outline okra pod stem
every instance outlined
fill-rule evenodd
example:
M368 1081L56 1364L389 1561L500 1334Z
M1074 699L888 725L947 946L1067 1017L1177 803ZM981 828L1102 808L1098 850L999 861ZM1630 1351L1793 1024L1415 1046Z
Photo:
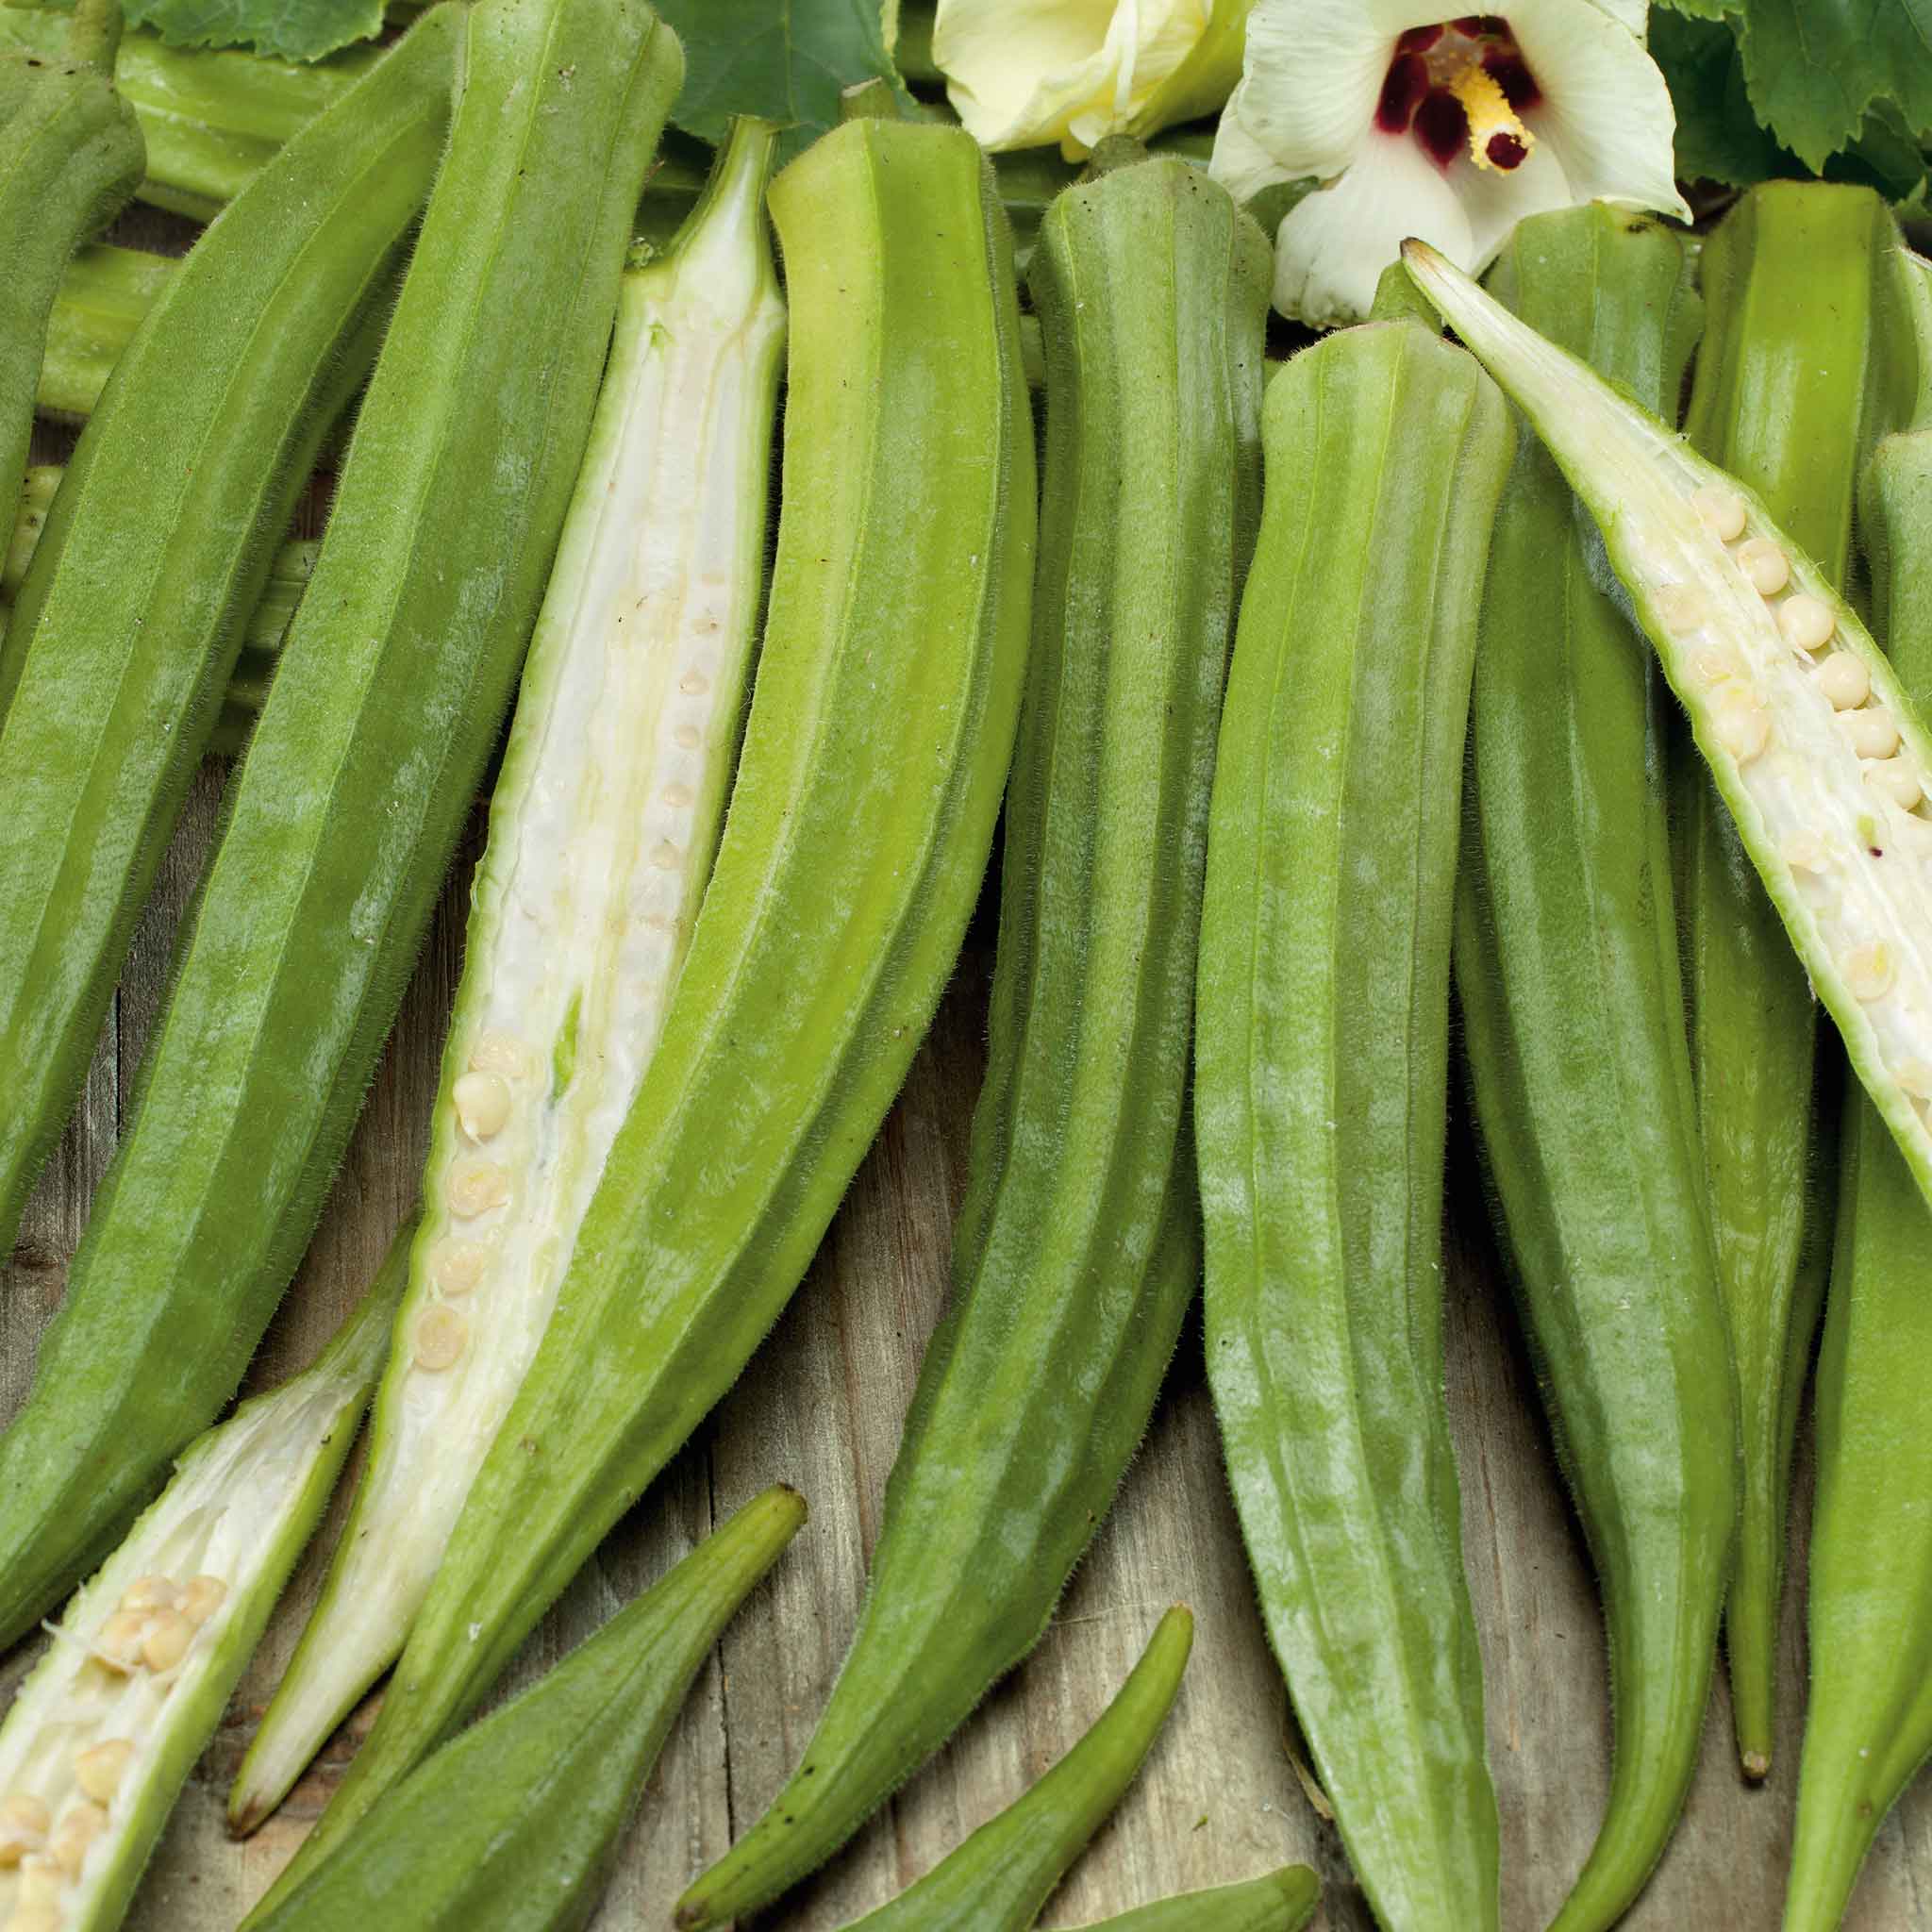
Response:
M1456 971L1472 1097L1501 1239L1562 1465L1598 1576L1608 1642L1612 1743L1609 1802L1584 1876L1563 1909L1565 1925L1607 1924L1641 1884L1669 1837L1696 1765L1734 1530L1737 1493L1730 1360L1706 1204L1683 1001L1668 832L1665 695L1639 635L1604 588L1564 475L1525 426L1495 524L1474 676L1466 825L1457 888ZM1494 298L1629 393L1665 409L1674 406L1701 320L1684 246L1663 225L1600 205L1525 220L1509 239L1489 280Z
M1506 408L1476 364L1418 321L1374 321L1303 351L1270 379L1263 417L1265 495L1258 545L1243 594L1215 772L1197 991L1195 1117L1206 1239L1205 1348L1231 1481L1270 1638L1357 1876L1384 1925L1468 1932L1498 1923L1497 1811L1485 1759L1480 1657L1461 1560L1457 1478L1443 1394L1440 1294L1451 910L1470 678L1489 530L1509 454Z
M1266 242L1222 191L1179 162L1143 159L1064 194L1045 220L1030 279L1048 341L1046 464L1031 658L1008 808L989 1071L974 1120L969 1193L954 1241L955 1301L928 1350L892 1475L860 1628L799 1767L749 1834L679 1902L680 1924L704 1925L744 1914L814 1870L966 1718L990 1685L1032 1647L1140 1441L1200 1272L1198 1213L1183 1118L1208 795L1227 646L1259 495L1258 408L1268 291Z
M614 1849L693 1681L737 1608L788 1545L807 1516L798 1493L777 1485L757 1497L538 1682L443 1747L377 1806L335 1853L270 1911L249 1922L260 1932L364 1932L375 1926L407 1927L408 1932L574 1932L591 1918Z
M491 801L490 839L474 885L463 973L444 1055L409 1293L376 1409L369 1465L323 1596L231 1793L230 1824L245 1832L272 1809L347 1709L401 1649L473 1478L541 1341L593 1188L650 1058L702 898L722 819L760 601L771 444L785 324L762 210L775 128L740 122L700 213L669 253L625 275L610 361ZM465 1198L484 1162L506 1178L500 1202Z
M784 256L790 317L782 508L767 622L739 770L716 863L656 1052L602 1173L541 1345L471 1491L371 1735L310 1841L321 1851L472 1707L584 1559L735 1378L793 1291L903 1078L954 960L983 873L1011 750L1024 658L1034 541L1033 442L1018 354L1017 302L1005 222L977 145L960 129L864 119L829 133L776 177L769 200Z

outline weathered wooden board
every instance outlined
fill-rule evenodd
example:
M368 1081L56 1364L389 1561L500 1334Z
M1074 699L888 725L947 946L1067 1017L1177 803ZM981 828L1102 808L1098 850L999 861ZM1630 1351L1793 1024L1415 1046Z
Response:
M963 1186L968 1120L980 1071L990 949L976 930L930 1040L804 1287L741 1383L534 1636L512 1681L526 1681L768 1481L790 1479L809 1496L813 1520L724 1638L664 1752L597 1924L602 1932L666 1926L675 1893L761 1809L797 1757L852 1630L883 1491L921 1355L946 1294L948 1229ZM828 1932L898 1890L1014 1795L1077 1736L1117 1685L1165 1604L1185 1599L1200 1620L1195 1656L1179 1705L1138 1785L1041 1922L1072 1926L1160 1895L1310 1858L1328 1886L1322 1925L1368 1932L1370 1917L1296 1768L1300 1749L1253 1604L1191 1331L1124 1494L1038 1651L841 1858L758 1927ZM1550 1454L1478 1197L1465 1123L1453 1128L1446 1241L1449 1395L1461 1460L1467 1558L1485 1645L1491 1757L1502 1807L1508 1932L1543 1925L1587 1851L1607 1789L1608 1710L1596 1598ZM307 1359L368 1278L417 1183L479 825L473 824L383 1067L308 1260L250 1379L264 1387ZM37 1194L0 1287L0 1416L18 1406L163 993L173 933L211 838L224 767L204 771L138 939L78 1114ZM314 1594L339 1500L179 1808L129 1923L141 1932L226 1932L259 1893L314 1816L370 1715L360 1712L268 1828L235 1845L222 1825L225 1790ZM1753 1790L1736 1774L1723 1690L1713 1704L1700 1779L1674 1845L1629 1924L1639 1932L1695 1925L1748 1932L1776 1926L1794 1786L1802 1657L1796 1608L1788 1607L1784 1721L1774 1778ZM1865 1932L1932 1926L1932 1785L1922 1782L1883 1832L1847 1926Z

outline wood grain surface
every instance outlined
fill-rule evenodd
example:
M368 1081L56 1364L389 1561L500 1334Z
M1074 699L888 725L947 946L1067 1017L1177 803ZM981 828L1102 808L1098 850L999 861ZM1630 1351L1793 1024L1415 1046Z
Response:
M908 1083L790 1309L733 1391L531 1639L508 1683L535 1676L766 1483L788 1479L808 1496L812 1520L732 1625L698 1683L652 1777L596 1924L599 1932L668 1927L674 1898L761 1810L799 1755L852 1631L886 1481L923 1350L946 1295L950 1224L963 1191L969 1117L981 1072L991 923L982 917ZM756 1925L763 1932L828 1932L889 1897L1012 1798L1078 1736L1118 1685L1166 1604L1186 1600L1199 1620L1194 1657L1176 1708L1134 1790L1048 1907L1042 1925L1074 1926L1168 1893L1252 1875L1293 1857L1314 1862L1326 1889L1320 1926L1368 1932L1371 1919L1318 1800L1254 1606L1191 1325L1140 1458L1041 1645L839 1860ZM1610 1730L1600 1615L1579 1537L1557 1474L1477 1190L1466 1120L1452 1120L1445 1239L1448 1394L1460 1458L1467 1565L1483 1636L1491 1757L1501 1804L1507 1932L1544 1925L1586 1855L1606 1795ZM268 1387L308 1360L366 1283L417 1184L481 822L474 817L401 1016L313 1246L251 1374L249 1388ZM165 985L174 930L208 851L226 766L211 760L198 778L101 1040L81 1107L32 1202L0 1288L0 1415L16 1408L117 1131ZM270 1825L240 1845L224 1829L225 1791L313 1598L342 1510L340 1497L184 1796L127 1923L139 1932L228 1932L314 1818L374 1710L358 1711ZM1787 1602L1778 1757L1770 1781L1754 1790L1736 1772L1723 1686L1712 1703L1698 1781L1675 1841L1628 1925L1636 1932L1770 1932L1778 1919L1794 1791L1803 1660L1796 1603ZM1846 1926L1859 1932L1932 1927L1932 1786L1923 1779L1882 1831ZM181 237L162 217L129 217L117 238L160 247ZM0 1690L10 1690L36 1646L6 1661ZM1800 1444L1800 1520L1808 1489L1808 1450ZM36 458L61 454L61 438L45 433Z

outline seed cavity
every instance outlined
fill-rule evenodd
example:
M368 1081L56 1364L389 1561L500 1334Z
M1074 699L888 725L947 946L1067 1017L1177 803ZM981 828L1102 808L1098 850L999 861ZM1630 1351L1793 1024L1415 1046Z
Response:
M681 857L677 847L669 840L660 840L650 854L650 861L654 868L663 871L675 871L680 864Z
M1707 646L1698 650L1691 658L1692 673L1706 688L1714 688L1736 675L1738 668L1737 661L1727 651L1716 646Z
M1807 653L1818 651L1829 642L1836 629L1836 618L1830 608L1821 600L1801 591L1787 598L1777 607L1777 620L1781 632L1791 646Z
M1907 758L1890 756L1868 767L1865 774L1867 783L1903 810L1911 811L1921 801L1924 794L1919 775Z
M1822 836L1807 830L1798 830L1788 834L1782 842L1781 853L1786 864L1795 870L1818 874L1826 870L1829 862L1828 849Z
M1709 616L1708 603L1702 591L1690 583L1666 583L1658 586L1654 593L1655 605L1666 627L1674 634L1682 635L1694 632Z
M56 1863L71 1876L78 1876L90 1847L108 1824L108 1812L99 1803L84 1799L75 1802L61 1815L50 1840L49 1849Z
M702 673L692 668L679 679L679 691L688 695L703 695L709 691L709 679Z
M1899 1087L1912 1098L1920 1100L1932 1100L1932 1063L1920 1058L1908 1058L1894 1071L1894 1078Z
M1724 706L1718 714L1716 728L1720 743L1739 764L1748 763L1765 752L1770 740L1770 718L1765 710L1754 703L1743 702Z
M180 1609L157 1612L151 1620L142 1646L142 1657L150 1669L158 1673L172 1670L180 1662L192 1641L197 1626Z
M453 1213L461 1218L473 1218L508 1202L511 1195L511 1176L508 1169L498 1162L477 1159L458 1161L450 1171L446 1191L448 1204Z
M1896 974L1895 964L1890 951L1881 941L1872 941L1854 946L1842 957L1841 967L1849 989L1859 1001L1868 1003L1881 998L1891 990Z
M1864 662L1853 652L1837 651L1824 659L1818 669L1819 688L1835 708L1844 710L1863 706L1870 694L1870 675Z
M473 1140L482 1141L499 1133L508 1123L511 1108L511 1091L506 1079L498 1072L472 1071L458 1077L453 1088L453 1100L461 1128Z
M701 734L697 726L688 724L677 726L674 732L674 741L679 748L690 750L698 748L701 741Z
M1774 541L1764 537L1756 537L1747 540L1739 546L1736 554L1739 564L1746 578L1760 594L1770 596L1784 589L1790 578L1790 560Z
M461 1357L467 1342L468 1324L454 1308L438 1305L426 1309L416 1324L412 1356L418 1367L430 1372L441 1372L451 1368Z
M136 1748L131 1740L116 1739L105 1740L77 1752L72 1763L76 1783L85 1796L104 1806L111 1804Z
M691 788L681 783L674 782L665 787L661 794L661 801L668 808L675 809L686 808L693 803L694 793Z
M476 1072L492 1073L512 1079L523 1076L530 1063L523 1042L514 1036L501 1030L487 1030L479 1036L471 1053L470 1065Z
M51 1823L51 1814L45 1803L36 1795L21 1793L0 1799L0 1869L14 1869L28 1855L42 1850Z
M1732 542L1741 536L1746 524L1747 508L1743 499L1735 492L1714 486L1706 485L1693 491L1690 501L1708 527L1724 543Z
M449 1237L441 1241L433 1251L430 1272L437 1288L446 1295L458 1296L473 1292L486 1275L492 1252L486 1242L461 1237Z
M180 1607L182 1614L197 1627L204 1625L220 1608L227 1594L227 1586L222 1578L203 1573L191 1579L183 1592Z

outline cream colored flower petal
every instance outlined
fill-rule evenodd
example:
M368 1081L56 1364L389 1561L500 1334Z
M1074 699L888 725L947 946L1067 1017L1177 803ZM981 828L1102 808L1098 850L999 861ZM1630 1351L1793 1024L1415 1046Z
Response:
M1142 95L1128 132L1144 139L1167 126L1214 113L1223 107L1241 75L1245 22L1255 0L1202 0L1203 23L1200 35L1177 67L1152 92Z
M985 146L994 149L1041 144L1061 138L1071 113L1106 92L1110 76L1107 43L1116 9L1111 0L939 0L933 33L933 61L947 77L948 97L969 131Z
M1634 35L1642 40L1647 31L1648 0L1595 0L1601 8L1626 27Z
M1590 0L1519 0L1507 18L1542 97L1524 117L1541 142L1554 148L1576 202L1602 199L1660 211L1689 221L1690 211L1675 189L1674 156L1674 113L1664 78L1639 41Z
M1222 183L1238 203L1245 203L1267 187L1293 177L1287 176L1272 154L1248 131L1241 114L1241 93L1238 88L1217 124L1209 171L1212 177Z
M1450 178L1471 226L1471 252L1467 271L1479 275L1495 258L1517 223L1530 216L1569 207L1578 200L1556 150L1547 142L1538 139L1526 159L1513 172L1459 165Z
M1446 178L1412 139L1372 133L1353 165L1337 181L1306 196L1281 222L1276 238L1274 307L1283 313L1322 328L1358 320L1371 308L1381 271L1398 257L1401 241L1412 235L1427 241L1458 264L1473 259L1474 240L1467 213Z

